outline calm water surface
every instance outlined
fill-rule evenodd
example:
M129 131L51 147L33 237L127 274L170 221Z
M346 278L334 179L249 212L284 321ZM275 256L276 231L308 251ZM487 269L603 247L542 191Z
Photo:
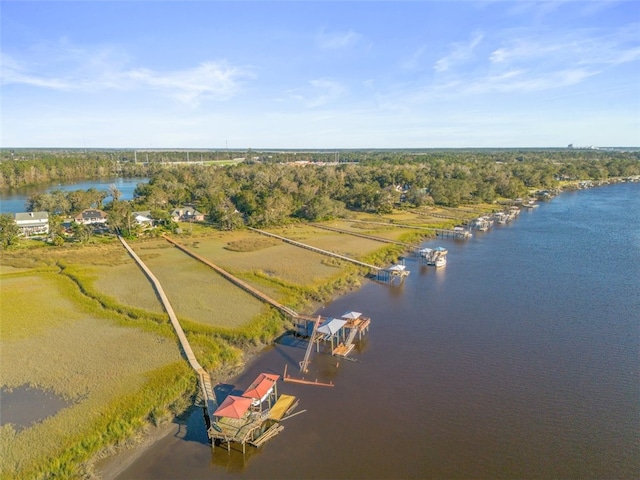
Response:
M175 436L166 437L117 478L124 479L220 478L353 479L430 478L438 479L509 478L638 478L640 470L639 330L640 320L640 184L623 184L564 194L532 211L524 211L516 222L477 234L472 240L429 242L450 249L447 269L422 268L410 259L406 267L413 272L402 285L391 286L373 283L330 304L319 313L330 316L357 310L372 318L372 328L356 355L360 362L339 361L326 355L314 356L308 378L335 382L334 389L281 383L279 392L297 395L304 413L285 421L285 430L259 450L250 447L244 458L240 450L212 449L207 443L201 413L196 412ZM231 383L242 390L262 371L281 373L286 363L291 373L304 355L305 344L286 340L270 349Z
M36 193L50 192L56 190L68 191L85 190L92 188L102 191L108 192L110 186L115 184L118 189L121 193L121 200L131 200L137 184L142 183L146 183L150 180L144 177L126 178L116 178L75 182L67 184L61 184L57 183L49 185L32 186L9 190L0 190L0 213L14 213L26 211L26 204L30 196ZM111 201L110 195L105 201L107 202Z

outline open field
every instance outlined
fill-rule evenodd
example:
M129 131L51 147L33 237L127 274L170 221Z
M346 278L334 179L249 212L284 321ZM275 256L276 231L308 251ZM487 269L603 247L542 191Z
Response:
M274 229L269 229L268 231L287 238L319 248L350 257L351 258L358 259L384 245L379 242L320 229L309 225L296 225L284 228Z

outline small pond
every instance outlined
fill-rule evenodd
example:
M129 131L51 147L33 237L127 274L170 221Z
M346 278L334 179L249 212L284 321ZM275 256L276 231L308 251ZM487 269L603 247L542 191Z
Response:
M17 432L27 428L34 424L42 421L47 418L56 414L57 412L72 404L55 393L27 385L23 385L9 390L5 387L0 387L0 425L11 424Z

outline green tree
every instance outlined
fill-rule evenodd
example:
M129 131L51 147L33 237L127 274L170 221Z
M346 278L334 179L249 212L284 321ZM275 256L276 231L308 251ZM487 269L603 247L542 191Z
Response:
M72 226L73 236L76 241L82 244L86 244L90 238L92 231L90 226L82 223L78 223L74 222Z
M9 214L0 214L0 246L3 250L9 247L9 246L17 244L19 239L19 234L20 230L15 222L13 215Z

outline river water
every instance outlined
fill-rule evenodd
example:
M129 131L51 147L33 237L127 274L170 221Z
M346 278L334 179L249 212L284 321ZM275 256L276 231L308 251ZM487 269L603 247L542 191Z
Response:
M441 240L427 243L449 248L448 264L445 269L421 268L412 258L406 261L411 274L402 285L370 284L325 306L319 313L333 317L354 309L372 318L371 330L350 362L314 353L308 378L334 382L335 388L279 383L279 391L299 396L301 414L284 421L285 430L258 450L249 446L244 457L238 445L230 452L218 446L213 453L207 442L201 411L196 411L176 432L155 444L117 478L122 479L218 478L347 479L483 479L516 478L538 479L637 478L640 471L639 327L640 323L640 183L616 185L565 193L531 211L525 211L511 224L496 227L467 241ZM270 348L230 384L243 391L261 371L282 373L285 363L295 376L306 345L287 338Z
M89 180L64 184L55 183L48 185L41 185L11 189L0 190L0 213L4 214L9 213L13 213L26 212L26 205L30 196L37 193L51 192L57 190L67 191L84 190L94 188L100 191L108 192L111 185L115 185L121 194L121 200L131 200L137 184L142 183L147 183L150 178L142 177L127 178L120 177L111 179ZM105 200L107 202L112 201L109 195Z

